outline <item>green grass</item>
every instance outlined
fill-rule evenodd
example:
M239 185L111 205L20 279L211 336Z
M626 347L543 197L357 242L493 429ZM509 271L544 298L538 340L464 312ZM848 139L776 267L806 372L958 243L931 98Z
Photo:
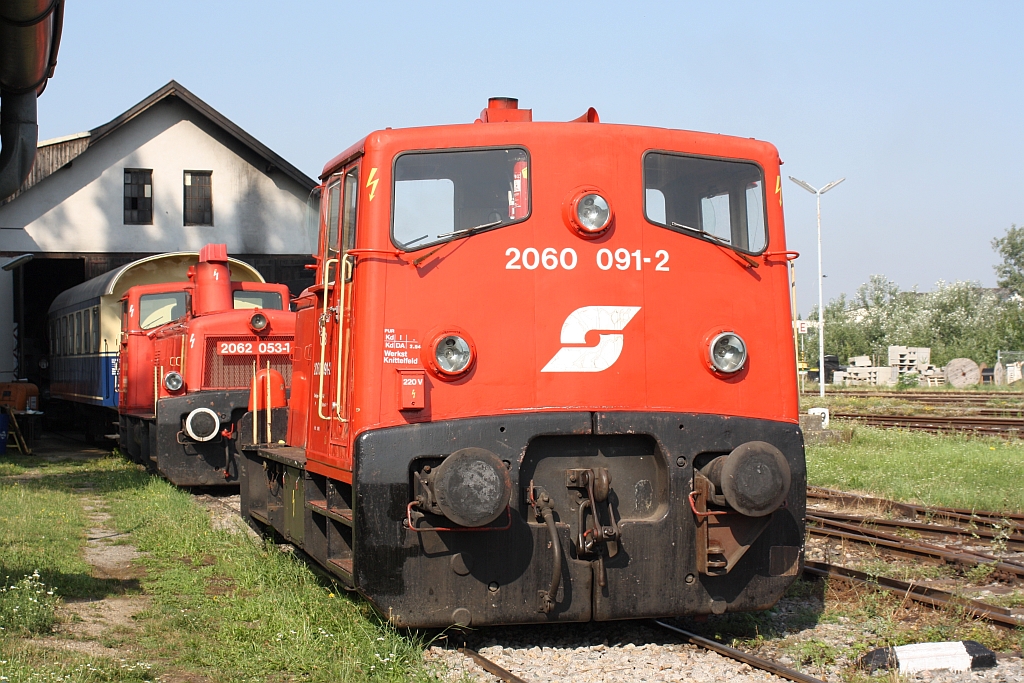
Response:
M52 650L37 648L16 639L6 639L0 642L0 681L14 683L28 682L35 683L135 683L150 683L154 677L152 664L129 659L120 660L92 657L61 650Z
M119 528L134 528L133 538L139 550L149 553L144 561L148 571L142 585L153 600L142 634L134 636L145 648L178 665L223 681L275 680L272 676L284 674L307 681L402 681L430 679L422 665L422 644L388 626L362 601L346 594L336 585L322 580L301 560L269 543L251 540L247 535L211 530L208 514L194 503L190 495L153 478L142 488L121 491L112 497L111 511Z
M939 435L899 430L855 426L853 441L847 443L807 447L808 484L812 485L859 491L907 502L1008 512L1024 512L1024 488L1019 483L1024 480L1024 441L1008 441L1003 439Z
M423 642L415 635L394 630L363 601L346 593L294 555L244 534L212 530L209 514L188 495L117 457L86 459L0 457L0 515L0 578L9 577L0 598L0 630L0 681L109 681L131 683L167 676L174 680L255 681L433 681L422 662ZM145 593L149 607L135 619L137 625L106 632L100 643L131 655L110 659L34 645L27 637L47 634L53 626L58 599L99 598L127 591ZM105 508L113 518L105 524L124 534L117 541L132 544L145 554L136 562L146 569L141 583L93 578L81 555L90 523L83 504L87 498ZM34 596L42 613L26 620L22 601Z

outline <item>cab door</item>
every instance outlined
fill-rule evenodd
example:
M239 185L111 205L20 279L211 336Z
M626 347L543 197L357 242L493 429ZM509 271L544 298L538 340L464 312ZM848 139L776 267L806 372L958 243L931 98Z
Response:
M333 352L337 336L337 274L340 257L338 251L343 181L342 174L336 174L327 181L322 203L320 236L318 281L312 289L318 298L315 309L316 329L312 351L313 370L312 385L312 399L309 409L308 423L309 427L306 442L309 454L328 459L331 429L334 413L331 396L334 374Z
M352 356L353 320L353 290L355 283L355 257L349 252L355 248L359 182L359 169L356 164L344 169L342 185L341 224L338 247L339 255L337 278L337 338L334 365L337 369L332 385L331 400L334 412L331 427L331 456L336 459L341 468L351 471L352 460L348 445L349 435L349 421L351 417L351 393L353 360Z

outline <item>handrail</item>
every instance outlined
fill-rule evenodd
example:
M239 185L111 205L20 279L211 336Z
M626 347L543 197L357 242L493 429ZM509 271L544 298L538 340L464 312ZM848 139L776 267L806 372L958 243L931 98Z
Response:
M323 311L320 322L320 354L319 377L318 408L318 414L321 419L329 422L332 418L331 414L324 415L324 396L323 398L327 336L328 306L328 298L329 292L328 287L330 270L332 263L337 263L340 259L327 259L323 264Z
M343 289L343 307L339 312L339 324L338 349L336 375L337 379L335 398L335 413L340 422L349 422L344 416L342 406L343 390L347 387L348 351L351 322L346 326L345 316L348 312L351 301L353 262L349 260L350 250L341 257L341 285ZM347 409L347 397L344 404Z

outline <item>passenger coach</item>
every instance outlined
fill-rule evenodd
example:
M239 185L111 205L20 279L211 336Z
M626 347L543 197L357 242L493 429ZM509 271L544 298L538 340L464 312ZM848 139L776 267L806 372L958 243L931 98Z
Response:
M805 473L792 339L789 285L778 150L754 139L636 126L601 124L594 109L571 123L540 123L510 99L492 99L474 124L375 131L325 165L317 284L300 295L286 445L267 439L247 448L241 478L242 512L254 526L286 536L368 598L396 625L422 627L620 619L757 610L772 606L799 573L802 555Z
M50 382L50 398L59 402L50 409L68 413L83 426L90 441L116 431L118 399L118 358L121 335L122 296L134 285L161 283L187 283L188 269L198 263L198 252L176 252L156 255L137 260L66 290L56 297L48 311ZM262 275L253 267L236 259L231 259L232 275L239 282L264 282Z

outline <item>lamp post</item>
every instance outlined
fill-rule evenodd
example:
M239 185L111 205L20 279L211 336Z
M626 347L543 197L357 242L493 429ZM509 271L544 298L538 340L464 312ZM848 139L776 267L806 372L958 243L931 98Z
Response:
M830 183L819 189L814 188L806 182L789 176L790 180L817 197L817 224L818 268L819 276L818 280L819 308L819 381L820 396L824 397L825 393L824 346L824 319L823 296L823 284L821 242L821 218L820 205L821 195L833 188L845 180L845 177Z

